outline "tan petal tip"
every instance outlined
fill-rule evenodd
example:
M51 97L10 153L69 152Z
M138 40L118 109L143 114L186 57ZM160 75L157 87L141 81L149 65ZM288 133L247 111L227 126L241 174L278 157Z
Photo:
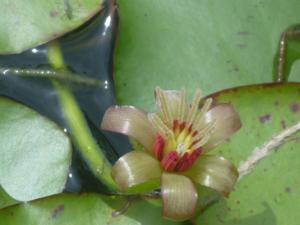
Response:
M197 191L194 185L191 180L187 177L180 175L164 173L161 180L161 186L163 205L163 217L169 219L176 221L184 221L193 218L196 212L197 201L198 197Z
M105 130L124 134L129 136L133 138L143 145L146 149L150 151L155 137L155 133L152 126L149 122L147 116L145 112L132 106L110 106L106 111L103 117L101 124L101 129Z
M120 187L124 191L133 193L138 192L150 191L154 189L159 187L160 181L161 171L159 162L151 156L145 152L139 151L132 151L121 157L114 165L112 169L112 176L114 180Z

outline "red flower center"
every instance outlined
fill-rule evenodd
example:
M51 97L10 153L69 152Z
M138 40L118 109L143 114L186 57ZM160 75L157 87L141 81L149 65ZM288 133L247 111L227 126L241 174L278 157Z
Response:
M175 171L180 172L184 171L191 167L195 160L199 157L202 152L202 150L199 144L199 139L196 138L198 131L192 129L192 124L188 127L185 122L180 123L176 120L174 120L172 129L173 135L165 139L159 134L156 135L155 141L153 145L153 153L156 158L161 162L161 167L166 171L171 172Z

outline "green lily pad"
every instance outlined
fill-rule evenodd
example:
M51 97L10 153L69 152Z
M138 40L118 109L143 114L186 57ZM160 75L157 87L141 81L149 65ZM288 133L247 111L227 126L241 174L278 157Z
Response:
M179 225L190 224L185 222L177 223L163 219L160 215L161 208L147 202L136 199L132 201L131 206L128 210L121 213L128 201L121 197L116 197L104 196L90 193L78 195L74 194L65 194L39 200L29 203L22 204L17 206L7 208L0 211L0 225L13 225L17 224L32 225L36 224L51 225L63 225L67 224L78 225L86 224L93 225L150 225L156 224L159 225Z
M300 22L300 1L296 0L283 1L279 0L259 0L243 1L229 0L225 2L216 0L207 1L199 0L182 1L178 0L167 0L163 1L157 0L147 1L131 0L129 4L127 0L119 0L120 14L120 29L115 61L115 80L118 100L122 104L128 104L152 110L153 104L153 88L158 85L165 89L178 89L185 87L191 96L196 87L200 87L204 93L208 94L226 88L248 84L268 82L272 82L273 59L277 50L280 33L290 26ZM291 77L295 81L300 81L300 67L298 66L293 69Z
M0 25L0 54L8 54L19 53L25 50L47 42L56 38L80 26L97 13L102 7L102 0L63 0L59 1L35 0L29 2L21 0L12 1L8 0L0 0L0 12L1 16Z
M258 224L264 221L265 225L284 224L297 225L300 218L297 214L297 203L300 196L300 180L296 179L300 169L299 151L297 151L297 144L300 139L300 135L295 135L276 151L260 162L250 174L242 179L228 199L223 199L205 210L197 219L197 224L214 224L243 225ZM286 84L265 84L235 88L219 92L213 95L216 102L231 102L240 114L243 125L242 129L229 140L216 148L212 153L223 155L237 165L248 157L256 147L260 146L274 135L299 121L300 115L300 83L288 83ZM161 219L161 206L142 201L136 201L127 212L117 217L112 217L112 213L123 208L126 202L123 198L104 196L93 194L73 195L67 194L35 201L31 203L22 204L4 209L0 211L0 224L17 224L21 221L25 224L63 224L70 223L75 225L85 223L92 224L109 224L113 225L122 224L177 224L173 222ZM180 224L189 224L188 221Z
M300 137L299 133L291 137L272 154L263 159L254 169L251 173L243 178L237 185L234 192L232 192L228 199L224 199L206 210L203 215L198 216L197 224L206 225L212 224L216 225L220 224L237 225L263 224L268 225L281 224L298 225L300 217L298 213L299 209L300 189L299 190L300 182L299 176L300 160L299 144ZM241 87L222 91L212 95L218 102L231 102L240 114L242 122L242 128L227 142L217 147L213 153L223 155L237 165L251 155L255 148L260 146L274 135L291 126L300 121L300 83L288 83L286 84L266 84Z
M10 205L16 204L19 202L17 201L12 198L5 192L1 186L0 184L0 209L6 207Z
M36 112L23 105L4 97L0 97L0 110L1 114L0 121L0 184L6 193L16 200L21 201L27 201L62 192L67 178L71 159L71 145L68 136L54 123L45 118Z

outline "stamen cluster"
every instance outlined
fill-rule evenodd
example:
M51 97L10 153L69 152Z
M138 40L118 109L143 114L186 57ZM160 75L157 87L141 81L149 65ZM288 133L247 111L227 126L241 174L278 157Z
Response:
M161 167L166 171L170 172L175 171L179 171L179 172L187 170L200 155L203 151L202 147L208 140L214 128L214 124L213 121L209 123L204 123L204 115L210 107L212 100L208 98L205 102L203 107L199 111L198 106L201 99L200 91L196 91L192 104L187 107L185 93L183 90L177 101L171 105L166 103L173 102L166 99L168 95L162 94L160 89L157 87L156 92L157 104L159 109L157 113L149 114L148 119L157 130L157 134L153 146L153 153L157 159L161 162Z

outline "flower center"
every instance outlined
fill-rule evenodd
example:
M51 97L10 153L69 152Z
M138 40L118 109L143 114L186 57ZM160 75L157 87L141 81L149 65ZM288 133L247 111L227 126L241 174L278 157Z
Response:
M156 91L156 99L158 107L158 112L148 114L148 119L157 133L153 147L153 152L155 156L161 163L161 167L166 171L172 172L175 171L185 171L192 165L202 152L202 146L207 143L211 135L211 133L214 129L214 121L207 120L204 116L209 109L212 103L212 99L210 98L206 99L200 111L199 106L201 98L201 94L199 90L195 92L195 94L192 102L189 106L186 102L185 92L176 93L172 92L164 92L157 88Z
M199 156L202 152L200 140L197 137L198 131L194 131L191 126L193 125L187 126L185 122L180 123L174 119L173 124L172 134L164 139L161 135L157 134L155 141L153 145L153 152L156 158L161 161L161 165L164 170L170 172L177 171L179 172L187 170Z

